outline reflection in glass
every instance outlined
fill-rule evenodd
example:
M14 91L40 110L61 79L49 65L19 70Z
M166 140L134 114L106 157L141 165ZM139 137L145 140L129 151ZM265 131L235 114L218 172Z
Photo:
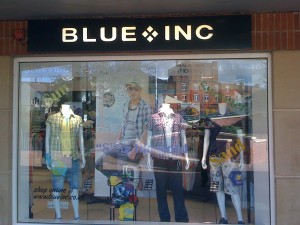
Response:
M176 187L184 187L185 204L189 222L220 222L220 213L214 209L217 204L215 192L219 187L211 173L217 167L212 167L207 158L207 169L202 168L202 159L204 148L205 130L213 123L218 124L220 129L212 142L218 151L207 154L236 166L243 160L243 168L226 175L235 177L232 181L240 199L242 215L236 215L234 206L225 198L227 214L222 214L229 223L236 223L242 218L245 222L266 224L269 219L268 144L268 123L267 100L268 92L267 59L220 59L211 60L198 59L158 60L134 60L58 62L20 62L18 145L18 218L22 223L32 218L42 222L46 219L53 219L55 205L51 171L47 170L46 143L46 122L50 115L60 112L61 104L68 104L75 115L82 118L81 124L83 131L85 168L79 172L78 209L81 220L100 221L112 219L123 221L127 220L160 221L158 214L160 206L157 201L157 187L161 187L162 182L157 183L156 175L160 172L159 168L148 171L148 162L153 166L152 157L149 162L147 157L153 149L146 143L147 131L146 127L151 115L156 114L163 104L168 104L174 112L182 117L186 136L188 158L190 164L188 170L181 166L182 183L176 183ZM66 182L60 193L60 202L61 216L63 220L73 220L74 216L71 198L72 189ZM168 191L167 200L173 197ZM180 154L182 160L185 164L185 156ZM169 212L174 215L173 207ZM158 130L160 123L155 123ZM150 137L156 141L160 138ZM173 187L166 186L167 191ZM161 134L165 134L162 127ZM206 124L202 121L211 121Z
M218 103L218 110L222 117L223 115L224 117L224 115L226 112L227 103Z

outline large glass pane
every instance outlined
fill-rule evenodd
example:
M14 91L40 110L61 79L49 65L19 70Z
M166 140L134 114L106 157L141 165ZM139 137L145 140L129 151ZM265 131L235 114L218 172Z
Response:
M23 62L19 63L18 162L18 222L36 221L41 222L58 221L70 223L92 221L117 220L121 222L133 220L144 221L186 222L199 223L226 221L233 223L240 221L247 223L269 224L270 218L268 151L268 58L255 59L251 58L189 59L182 57L184 59L143 60L71 61L61 60Z

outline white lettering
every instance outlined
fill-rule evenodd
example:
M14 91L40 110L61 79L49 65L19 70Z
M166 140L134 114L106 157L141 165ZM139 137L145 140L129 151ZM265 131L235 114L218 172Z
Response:
M200 25L194 30L191 25L186 25L186 27L178 25L173 26L166 25L164 28L164 32L165 40L168 41L172 39L179 40L183 39L188 41L192 39L193 31L198 39L205 40L210 39L213 35L213 28L209 25ZM92 42L96 43L97 41L110 42L117 41L115 40L120 39L117 32L119 28L115 27L98 27L99 31L98 36L95 37L91 36L91 32L89 32L89 27L82 27L82 41L85 43ZM136 33L136 26L129 27L124 27L120 28L121 30L121 41L126 42L134 42L137 40ZM68 27L70 28L62 28L62 42L77 42L80 36L77 29ZM112 32L108 32L110 28Z
M75 28L63 28L62 31L62 41L65 42L76 42L78 40L77 31Z
M86 28L87 27L83 28L83 42L96 42L96 39L94 38L88 38L87 31L88 33L88 29Z
M165 40L170 40L170 26L165 26Z
M261 66L257 64L253 64L249 65L248 64L246 65L219 65L219 70L221 71L230 70L234 71L235 70L258 70L262 69L262 66Z
M208 25L202 25L198 27L195 32L197 37L200 39L205 40L210 39L213 35L213 33L208 33L208 35L206 36L202 36L201 34L201 30L203 29L207 29L211 31L214 29L210 26Z
M116 27L112 27L112 34L111 38L106 38L105 33L106 33L105 31L105 27L101 27L100 30L100 39L105 42L108 42L115 41L117 36L117 29Z
M128 32L131 31L135 31L136 29L136 27L122 27L122 41L136 41L135 34L135 32ZM134 37L129 37L129 36L133 36Z
M187 29L186 29L187 31L186 32L179 26L175 26L175 40L179 40L179 36L180 34L184 36L186 40L191 40L191 25L187 25Z

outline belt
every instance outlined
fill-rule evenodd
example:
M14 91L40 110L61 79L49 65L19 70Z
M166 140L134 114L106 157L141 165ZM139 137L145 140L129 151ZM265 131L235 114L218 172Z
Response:
M166 157L168 158L164 157L165 158L152 157L153 160L180 160L176 157Z

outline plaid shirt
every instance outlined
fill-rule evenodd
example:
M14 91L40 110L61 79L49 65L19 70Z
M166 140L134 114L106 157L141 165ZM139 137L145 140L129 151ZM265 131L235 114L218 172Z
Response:
M181 131L185 129L187 126L184 120L180 114L171 114L173 122L172 128L171 139L171 146L167 146L166 137L165 123L163 117L164 113L157 113L152 115L147 125L148 130L152 132L151 141L151 150L150 150L152 157L163 159L174 158L174 156L182 156L183 154L188 152L187 146L186 144L182 145L181 136Z
M61 159L62 155L61 146L61 128L64 117L61 112L53 114L49 116L45 124L51 126L50 133L50 141L49 145L51 157L51 159L56 160ZM72 112L69 119L70 132L71 146L72 157L74 160L80 158L78 141L79 139L79 128L82 127L82 119L80 116L76 115Z
M143 133L143 132L150 117L151 113L151 109L150 105L145 102L145 101L141 99L138 106L138 111L136 120L135 125L136 138L140 138ZM126 116L129 110L129 103L130 103L129 101L125 103L123 107L123 116L122 133L122 137L124 137L126 124Z

